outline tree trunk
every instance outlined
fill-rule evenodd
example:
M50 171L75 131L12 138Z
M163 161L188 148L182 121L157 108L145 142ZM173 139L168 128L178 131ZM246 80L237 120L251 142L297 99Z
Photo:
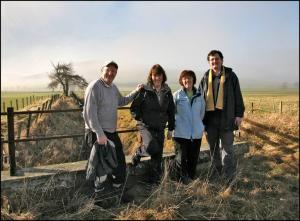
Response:
M68 96L69 95L68 91L69 93L69 85L68 81L66 81L64 94L66 95L64 96Z

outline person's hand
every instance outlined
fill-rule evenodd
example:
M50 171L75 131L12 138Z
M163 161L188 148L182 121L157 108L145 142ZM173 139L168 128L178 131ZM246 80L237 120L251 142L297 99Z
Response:
M243 119L244 118L238 117L236 117L235 120L235 124L238 128L239 127Z
M136 87L136 91L140 91L141 88L144 88L144 84L138 84L137 89Z
M168 131L167 135L167 139L170 140L172 137L172 131Z
M97 139L98 144L103 145L105 145L106 147L107 143L107 138L104 134L103 136L99 136Z

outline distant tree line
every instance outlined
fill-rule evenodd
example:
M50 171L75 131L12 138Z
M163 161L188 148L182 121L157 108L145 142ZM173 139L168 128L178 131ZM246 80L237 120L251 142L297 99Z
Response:
M281 89L295 88L299 88L299 82L297 81L298 82L291 83L283 82L281 85Z

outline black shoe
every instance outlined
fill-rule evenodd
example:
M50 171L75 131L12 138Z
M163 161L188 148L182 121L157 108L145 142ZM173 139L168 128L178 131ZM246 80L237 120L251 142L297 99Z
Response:
M103 188L99 188L95 189L94 195L93 200L94 198L94 204L101 207L106 209L117 205L119 201L119 195L120 197L119 191L115 190L112 186L106 186Z
M220 181L221 177L221 173L220 170L213 169L213 171L211 168L208 174L208 182L211 183L217 182Z
M180 182L181 182L185 185L186 185L190 184L193 180L187 176L184 176L180 178Z
M110 179L105 179L105 181L104 181L100 183L101 182L96 182L95 180L94 185L94 192L97 193L101 193L106 191L110 191L111 188L112 190L112 185L110 181L108 180Z
M118 193L118 197L120 200L120 202L125 203L126 203L130 202L134 200L134 196L131 194L129 192L130 189L126 186L124 188L124 184L113 184L113 188L116 193L117 195Z
M225 177L221 177L223 178L223 182L224 182L226 187L233 186L234 185L236 180L234 176L223 176Z
M112 193L109 193L98 195L98 193L94 199L94 204L101 207L105 209L113 207L118 205L119 199L118 195L116 193L110 192Z
M132 202L134 199L134 195L129 193L130 192L125 191L121 196L121 202L126 203Z
M161 181L160 177L156 176L149 176L146 182L149 184L154 185L160 185Z

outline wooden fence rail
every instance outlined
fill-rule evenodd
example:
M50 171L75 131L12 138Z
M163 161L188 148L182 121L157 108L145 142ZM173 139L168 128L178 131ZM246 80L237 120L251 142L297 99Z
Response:
M9 155L9 159L10 175L12 176L16 175L16 171L15 148L15 143L20 142L38 141L43 140L60 139L67 138L84 137L84 134L63 135L59 135L44 137L29 137L29 134L31 118L32 114L52 113L73 112L77 112L82 111L82 108L75 109L57 110L50 110L46 108L44 110L26 111L14 111L14 107L8 107L6 112L1 112L1 115L5 115L7 116L8 136L7 140L1 139L1 148L3 148L3 143L8 143ZM23 114L29 114L27 126L26 138L20 138L16 139L14 131L14 116L16 115L20 115ZM121 133L135 132L139 130L136 128L131 129L119 130L116 132ZM129 109L129 107L119 107L118 109L120 110ZM2 165L3 152L1 149L1 167Z
M250 111L253 115L254 111L260 111L267 112L271 113L271 112L275 113L276 112L275 103L273 103L272 108L271 107L272 111L267 110L263 110L263 109L259 107L257 108L254 107L254 102L251 102L250 107ZM278 113L282 114L283 112L283 106L284 102L282 100L281 102L280 100L279 105ZM285 104L289 103L290 102L285 102Z

